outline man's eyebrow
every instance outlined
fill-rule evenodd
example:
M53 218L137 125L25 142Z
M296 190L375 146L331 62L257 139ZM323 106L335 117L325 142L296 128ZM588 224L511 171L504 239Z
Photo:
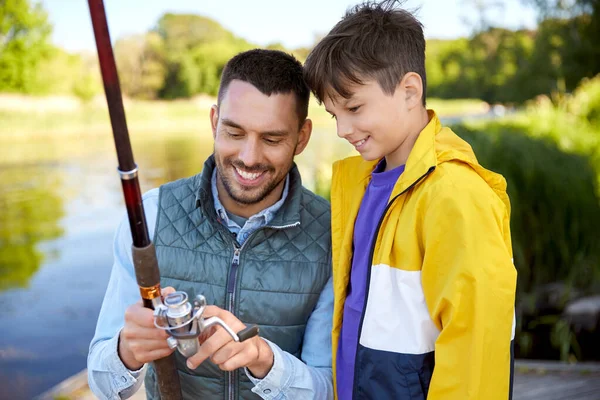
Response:
M227 126L237 129L244 130L244 128L240 125L232 120L231 119L223 118L221 121L221 123Z
M268 130L270 131L265 131L261 132L261 135L266 136L279 136L279 137L288 135L288 131L284 130Z
M264 136L285 136L289 135L287 130L280 129L282 130L275 130L261 131L260 134ZM230 127L244 131L246 130L239 124L230 119L224 117L221 121L222 124Z

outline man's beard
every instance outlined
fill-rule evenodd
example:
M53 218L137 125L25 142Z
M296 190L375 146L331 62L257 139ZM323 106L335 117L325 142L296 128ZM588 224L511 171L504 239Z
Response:
M234 183L227 174L222 172L231 166L231 174L235 174L235 167L244 171L253 172L274 173L275 169L269 165L261 164L250 167L245 166L241 161L229 161L229 159L225 159L222 164L217 161L217 177L221 182L227 193L231 199L240 204L247 205L252 205L262 201L277 188L286 177L292 166L292 162L282 176L276 176L262 187L245 190L243 185L239 185L239 183Z

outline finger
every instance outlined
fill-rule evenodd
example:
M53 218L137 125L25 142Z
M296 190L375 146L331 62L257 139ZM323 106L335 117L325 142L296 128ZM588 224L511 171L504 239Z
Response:
M219 318L232 329L236 332L246 328L246 325L242 322L233 314L216 306L208 305L205 309L202 316L206 319L214 316Z
M190 369L194 369L203 362L207 359L218 350L232 340L231 336L223 329L219 327L215 333L201 344L199 349L197 353L189 358L188 359L187 364Z
M218 364L219 368L224 371L233 371L239 368L247 367L250 363L257 359L258 355L258 352L255 346L243 346L240 351L222 363Z
M166 332L155 327L148 328L139 326L134 324L126 324L121 332L121 336L128 340L166 340L169 336Z
M125 314L125 324L130 323L142 327L155 327L154 322L154 317L153 310L143 307L143 305L136 303L126 309Z
M244 343L237 343L232 341L228 343L213 353L210 359L214 364L218 365L222 364L240 352L244 350Z
M141 363L149 363L168 356L175 350L167 348L168 349L157 349L136 355L136 360Z
M218 326L213 325L208 328L204 329L200 334L198 338L200 344L204 343L207 339L211 337L217 330Z
M166 340L137 340L130 343L130 347L134 353L139 354L150 352L157 350L161 350L170 349Z
M161 294L163 297L168 295L169 294L174 293L176 291L174 287L169 286L161 289Z
M216 316L222 319L226 317L222 314L226 313L226 311L216 306L212 305L207 305L203 313L203 317L206 318L213 317L211 316Z

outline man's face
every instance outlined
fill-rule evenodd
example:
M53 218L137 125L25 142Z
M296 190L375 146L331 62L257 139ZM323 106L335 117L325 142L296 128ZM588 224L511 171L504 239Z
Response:
M263 209L279 200L286 176L291 169L294 157L303 151L310 136L311 124L308 119L300 129L296 107L296 99L294 93L266 95L247 82L232 80L218 107L214 105L211 111L211 119L215 143L214 150L219 187L225 190L219 192L219 196L225 207L232 203L238 207L249 207L259 204Z

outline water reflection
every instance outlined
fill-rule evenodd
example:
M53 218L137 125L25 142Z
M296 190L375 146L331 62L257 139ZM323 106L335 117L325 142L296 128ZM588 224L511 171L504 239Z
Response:
M59 223L60 219L64 216L63 199L59 193L62 187L61 176L53 165L41 165L37 166L12 166L0 167L0 235L0 290L5 290L10 288L27 286L30 278L37 272L46 255L39 248L39 242L58 238L63 234L63 230Z
M165 137L142 141L134 141L133 146L136 153L136 161L140 169L140 176L142 191L157 187L167 182L194 175L201 171L205 159L213 152L213 144L212 137L206 135L188 136L181 136L174 135Z
M29 399L85 368L87 352L112 266L112 241L114 232L125 211L112 139L108 131L104 136L53 138L0 144L0 327L0 399ZM213 142L207 121L206 130L189 134L165 134L133 133L132 138L133 151L140 169L140 184L143 192L167 182L199 173L206 158L213 152ZM334 135L315 131L305 152L297 158L304 185L313 190L327 186L332 160L346 155L352 150Z

